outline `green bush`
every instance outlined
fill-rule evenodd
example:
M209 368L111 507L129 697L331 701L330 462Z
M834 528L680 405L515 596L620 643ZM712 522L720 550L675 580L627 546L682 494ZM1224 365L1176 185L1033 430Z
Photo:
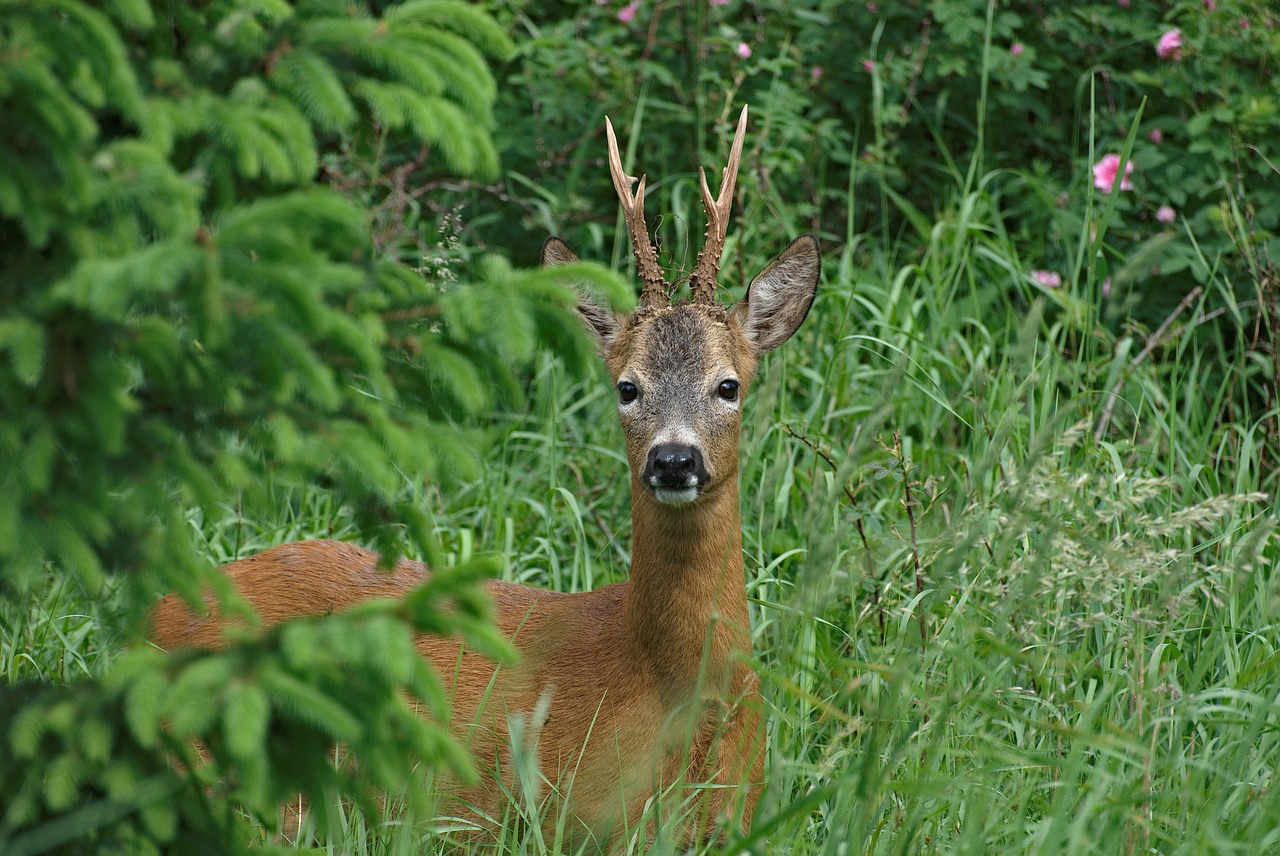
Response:
M427 278L373 236L374 218L351 188L326 186L320 166L345 150L377 169L376 151L390 140L424 149L436 169L478 178L497 174L492 105L497 88L486 62L511 53L510 40L482 9L458 0L420 0L378 8L346 2L82 3L0 3L0 357L0 596L20 605L52 577L116 599L106 611L120 631L137 628L137 606L170 589L195 598L209 569L192 542L191 518L271 506L291 487L322 487L383 553L426 552L461 628L482 640L485 623L472 588L480 562L447 574L426 507L404 494L405 482L476 471L479 433L457 423L511 398L540 338L561 337L568 355L590 353L570 311L574 293L546 273L514 271L500 259L479 259L472 270ZM332 625L284 630L257 646L171 660L144 651L130 655L95 680L52 689L26 684L2 691L0 850L20 852L152 849L180 853L199 839L205 852L226 852L253 837L245 819L275 825L275 799L296 790L320 799L329 788L370 805L373 790L408 790L413 755L458 768L459 752L413 713L415 704L439 706L443 694L411 652L410 633L438 621L434 593L401 610L375 609ZM348 788L327 753L340 740L361 760ZM10 649L16 633L5 644L9 680L31 674ZM198 738L211 754L207 768L193 765L188 738ZM581 278L615 285L587 267Z
M462 2L418 2L391 8L381 19L342 3L310 3L299 7L214 4L199 11L127 2L102 11L70 2L56 14L19 4L4 16L6 133L0 182L0 294L4 315L0 345L11 357L0 370L5 419L0 435L0 555L11 587L52 559L96 588L106 570L139 569L144 590L176 586L193 593L192 556L183 515L192 505L211 510L231 496L252 502L263 471L296 483L329 482L386 548L402 525L423 541L430 530L420 510L394 499L404 472L432 472L469 463L465 440L439 418L489 406L490 376L529 356L537 334L572 330L544 308L570 296L546 277L523 281L494 263L481 286L449 290L372 249L367 213L315 180L323 135L349 133L358 145L371 125L417 136L454 168L493 171L488 112L494 90L479 51L507 52L510 44L486 15Z
M506 0L497 11L517 35L517 51L505 74L497 105L508 191L527 216L495 218L482 198L468 213L470 235L529 257L544 230L556 225L577 244L605 253L612 199L599 129L608 113L651 181L657 231L672 267L689 267L701 233L695 164L717 169L736 106L748 102L754 111L738 218L766 241L813 230L834 241L877 239L879 252L860 255L860 263L874 266L894 248L920 253L934 224L978 191L1001 197L1001 223L1033 268L1056 273L1067 291L1096 305L1116 332L1128 317L1155 328L1195 285L1208 289L1220 270L1244 271L1260 282L1280 252L1279 112L1271 85L1280 39L1275 11L1260 1L1056 4L946 0L922 3L837 2L625 2L535 3ZM1106 155L1122 155L1131 136L1132 188L1109 196L1095 186L1093 169ZM1160 38L1176 29L1181 49L1159 56ZM614 261L625 259L625 245L612 243ZM1245 304L1261 296L1242 292Z
M509 655L505 640L492 635L487 601L474 586L477 577L495 569L477 561L464 572L440 574L400 603L367 603L340 615L290 621L259 641L239 643L220 653L134 651L119 659L100 680L56 685L22 684L0 690L0 785L4 790L0 837L7 853L234 854L261 840L261 829L278 830L280 808L307 794L310 818L320 832L341 827L332 807L345 798L371 817L381 816L381 801L391 794L411 816L430 817L431 797L419 764L466 779L475 774L469 758L442 727L422 717L423 709L445 719L445 693L440 680L413 647L412 631L454 635L500 661ZM336 746L347 757L335 763Z

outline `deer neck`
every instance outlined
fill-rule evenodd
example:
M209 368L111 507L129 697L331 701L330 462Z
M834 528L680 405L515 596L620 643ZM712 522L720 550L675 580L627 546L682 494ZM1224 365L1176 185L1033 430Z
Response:
M741 521L736 473L713 494L687 506L674 507L661 504L633 478L633 552L625 624L630 646L667 692L686 696L700 682L703 694L722 694L741 657L749 653L751 644L741 544Z

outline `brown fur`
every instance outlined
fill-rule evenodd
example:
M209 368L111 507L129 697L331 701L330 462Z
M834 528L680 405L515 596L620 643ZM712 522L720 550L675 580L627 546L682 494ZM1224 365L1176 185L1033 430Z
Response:
M479 785L452 788L449 813L465 813L468 805L491 817L502 817L503 797L493 765L500 766L503 785L512 788L508 716L530 718L544 693L550 699L549 714L536 734L539 767L572 808L571 837L607 840L620 823L633 830L641 823L645 804L654 791L682 780L739 787L750 782L742 823L749 824L763 767L762 731L754 675L738 657L750 650L739 531L724 526L738 518L736 488L691 516L697 521L671 521L669 511L643 496L635 509L636 550L630 580L583 594L562 594L495 580L488 584L499 629L513 640L522 657L518 664L499 671L485 658L460 651L457 640L423 635L416 646L444 679L452 694L453 734L467 743L482 771ZM427 570L420 562L400 561L391 575L378 572L377 555L344 542L309 541L284 545L224 567L240 594L258 609L267 628L291 617L337 612L366 598L400 596L424 580ZM154 608L152 639L163 648L219 647L223 627L216 610L200 619L172 594ZM690 840L708 837L719 818L733 813L736 800L731 791L713 789L685 833ZM712 641L704 672L701 654L709 629ZM649 539L646 530L666 534ZM705 537L710 526L720 537Z
M629 580L586 593L562 594L495 580L488 584L498 626L520 652L519 663L497 670L488 659L462 651L455 639L423 635L417 649L441 674L452 691L451 731L468 745L483 773L478 785L451 787L447 810L502 818L502 786L513 789L509 718L519 716L529 723L542 773L569 808L571 840L605 842L646 822L646 805L653 795L681 782L700 787L682 831L689 843L709 838L726 818L750 825L763 776L764 736L757 680L749 665L751 642L741 545L737 450L742 407L716 395L725 377L738 379L744 397L761 353L788 338L807 312L818 277L816 240L801 237L779 260L801 255L811 263L774 281L766 278L777 262L751 286L771 295L764 315L751 306L731 313L706 305L668 306L636 322L583 303L614 381L625 376L644 390L635 404L620 407L632 477L633 551ZM421 563L400 561L391 574L380 573L373 553L342 542L311 541L281 546L221 568L241 595L258 610L267 628L294 616L334 613L367 598L403 595L429 574ZM692 502L678 506L661 502L641 477L648 449L675 423L699 444L711 477ZM201 618L172 594L153 609L153 640L163 648L219 646L225 624L215 609ZM573 262L562 242L547 260ZM544 722L531 722L541 700L548 702ZM549 836L559 812L546 812Z

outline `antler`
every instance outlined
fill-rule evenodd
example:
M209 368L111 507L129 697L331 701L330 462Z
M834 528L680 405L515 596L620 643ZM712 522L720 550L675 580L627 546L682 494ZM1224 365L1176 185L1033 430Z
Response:
M639 308L650 308L668 302L666 283L658 264L656 251L650 239L644 220L643 207L645 184L645 176L640 176L634 195L629 188L637 179L624 173L614 131L610 120L606 117L609 163L612 180L625 216L642 285Z
M698 256L695 269L690 278L690 287L694 303L713 303L720 264L720 258L723 252L746 127L748 111L744 104L738 123L728 163L723 172L719 196L713 201L704 170L700 168L702 198L708 220L703 247Z

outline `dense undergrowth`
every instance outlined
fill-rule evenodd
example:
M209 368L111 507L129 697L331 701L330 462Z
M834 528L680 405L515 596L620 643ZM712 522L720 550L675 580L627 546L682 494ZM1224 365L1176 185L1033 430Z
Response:
M1240 344L1229 365L1207 364L1193 338L1204 304L1197 303L1160 338L1158 359L1135 360L1148 336L1118 343L1098 327L1074 329L1021 271L1027 266L983 219L1000 211L979 197L966 235L945 221L920 263L880 262L892 278L867 273L851 247L832 254L816 308L797 338L768 360L749 402L743 454L744 527L758 660L769 704L769 784L750 843L759 852L833 852L1220 853L1276 850L1277 669L1277 549L1264 444L1274 414L1256 410L1251 421L1224 421L1223 401L1247 402L1268 368ZM501 555L503 577L571 592L622 578L629 550L628 498L612 394L602 373L583 377L547 351L531 380L528 412L504 418L483 478L419 491L455 561L489 549ZM90 616L101 607L62 590L15 616L23 642L6 648L6 674L67 678L99 671L116 642L98 633ZM354 535L351 517L315 489L283 489L278 517L193 519L208 558L220 561L291 539ZM349 837L330 841L333 852L395 852L420 846L427 826L368 829L354 817ZM1253 284L1223 275L1218 288L1248 300ZM536 832L511 824L511 853ZM931 274L954 269L950 283Z
M747 403L742 460L744 545L756 648L768 713L767 788L749 838L705 845L704 852L823 853L1280 853L1280 623L1280 541L1276 535L1277 449L1276 282L1265 257L1270 199L1237 179L1195 185L1199 208L1167 229L1124 194L1091 193L1088 166L1111 150L1151 173L1164 169L1141 118L1150 108L1172 134L1169 106L1117 108L1097 74L1076 87L1068 150L1014 169L1006 119L1038 86L1008 66L1008 20L982 6L966 83L972 146L921 151L920 139L944 140L939 125L894 111L918 59L908 52L824 73L873 79L870 113L858 120L819 100L792 125L794 88L819 80L786 49L765 63L768 25L716 20L714 3L679 33L701 45L755 45L750 78L737 60L692 62L670 89L729 83L688 103L629 72L665 62L660 48L611 70L631 102L573 113L580 73L571 67L561 102L537 100L548 127L593 147L599 110L622 111L638 168L665 176L651 196L676 267L701 222L692 161L665 132L674 126L717 165L719 100L752 97L754 146L722 278L732 296L798 230L817 229L824 242L824 278L811 316L792 341L767 359ZM439 540L437 563L464 565L492 551L503 578L571 592L624 577L630 550L629 497L614 398L602 368L583 369L579 342L546 342L523 371L524 405L461 418L458 424L488 441L477 463L436 480L405 472L396 500L424 510ZM395 252L426 252L425 272L464 290L468 240L525 242L540 227L569 233L602 261L625 261L625 248L597 209L593 155L566 161L537 160L556 144L500 117L496 141L525 217L514 226L480 204L460 226L451 189L428 205L405 208L379 190L382 164L360 179L349 167L368 154L331 149L326 170L369 207ZM0 601L0 663L6 683L41 680L60 685L106 674L125 646L132 601L110 589L96 597L54 572L28 599ZM302 537L360 537L356 515L320 487L272 477L248 507L230 504L184 514L201 559L215 564ZM381 819L334 799L323 834L299 842L334 854L436 852L448 838L420 800ZM510 66L502 100L553 85L527 77L567 47L527 7L506 6L527 61ZM537 806L513 804L499 852L556 850L538 837ZM608 48L634 32L615 7L593 4L574 21ZM928 164L928 209L903 176ZM912 24L887 11L874 36ZM1116 52L1136 57L1137 24ZM1223 100L1242 98L1247 86L1233 77ZM985 101L991 80L1017 94ZM679 852L664 839L631 852ZM848 157L854 135L876 158ZM1204 32L1230 35L1221 16Z

